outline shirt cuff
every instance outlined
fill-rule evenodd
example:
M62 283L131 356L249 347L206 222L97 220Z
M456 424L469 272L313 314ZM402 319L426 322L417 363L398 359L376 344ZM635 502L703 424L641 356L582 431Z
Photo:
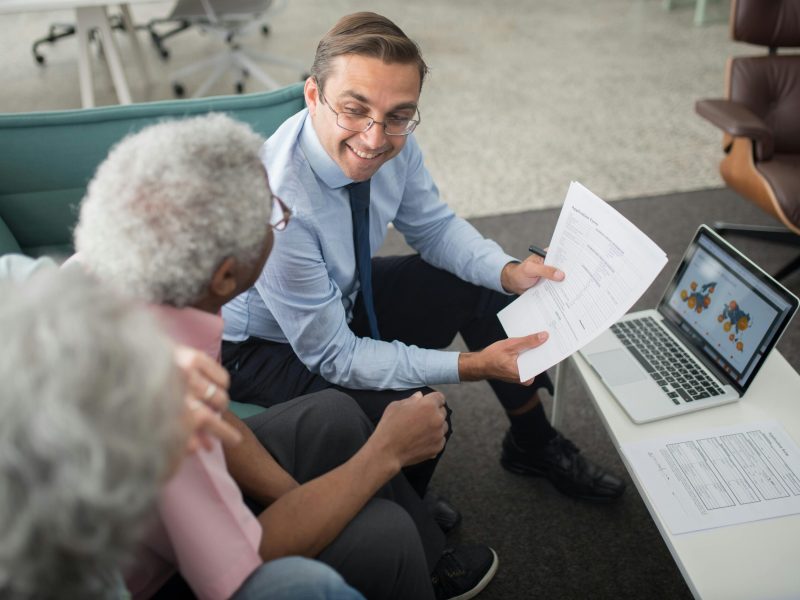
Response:
M426 372L425 380L428 385L459 383L460 381L458 370L458 364L459 352L432 350L428 350L425 358Z
M495 258L488 262L488 267L492 274L487 286L505 295L514 295L505 290L502 285L501 278L502 271L506 264L511 262L520 263L520 260L509 255L502 253Z

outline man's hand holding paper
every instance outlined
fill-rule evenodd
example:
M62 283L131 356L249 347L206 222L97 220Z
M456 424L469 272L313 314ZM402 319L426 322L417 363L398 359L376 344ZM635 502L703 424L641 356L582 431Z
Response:
M524 275L526 268L534 285L537 276L544 276L543 266L556 267L569 275L561 281L551 277L528 289L515 301L497 315L509 337L519 337L542 331L550 333L548 343L519 355L518 361L520 381L527 381L575 352L623 316L650 285L668 260L663 251L623 216L580 184L573 182L570 187L556 227L544 265L536 266L540 259L534 256L519 264L508 275L508 291L517 292L524 290Z
M531 377L526 380L521 380L518 363L518 358L521 353L538 347L548 339L548 332L540 332L529 335L501 340L488 346L479 352L459 353L459 371L461 381L478 381L491 379L526 385L530 385L535 378Z
M492 379L528 385L533 383L534 377L524 379L520 377L518 358L521 353L538 347L549 338L546 331L539 331L520 336L498 341L478 352L459 354L459 372L461 381L474 381ZM501 274L501 283L508 292L520 294L542 280L560 281L564 279L564 273L552 266L543 264L544 260L538 256L533 256L520 263L515 262L506 264Z
M508 263L504 268L501 274L501 284L507 292L520 295L532 287L542 279L548 279L554 281L562 281L565 276L564 272L552 265L546 264L542 256L532 255L520 263Z

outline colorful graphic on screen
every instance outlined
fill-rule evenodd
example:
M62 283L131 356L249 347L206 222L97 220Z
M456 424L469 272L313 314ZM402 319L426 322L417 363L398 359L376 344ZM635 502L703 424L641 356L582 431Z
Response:
M719 261L703 248L698 248L692 259L680 277L677 285L668 302L669 306L711 347L726 364L722 366L727 370L733 369L738 373L744 373L759 347L770 326L778 315L777 311L740 278L722 266Z
M728 335L728 341L735 344L736 350L743 353L744 347L743 334L751 325L751 316L740 307L736 300L732 300L723 307L722 313L717 318L718 322L722 323L722 327Z
M685 290L681 290L680 295L681 300L687 303L687 306L700 314L711 304L711 296L716 288L716 282L707 283L702 285L700 291L697 290L698 286L697 281L692 281L689 286L691 291Z

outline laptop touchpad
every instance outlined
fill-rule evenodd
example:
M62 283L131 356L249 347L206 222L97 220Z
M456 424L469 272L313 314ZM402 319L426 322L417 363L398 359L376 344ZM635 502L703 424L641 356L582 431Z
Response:
M614 386L627 384L649 378L640 365L626 350L610 350L612 351L601 352L591 356L591 363L601 376L609 385Z

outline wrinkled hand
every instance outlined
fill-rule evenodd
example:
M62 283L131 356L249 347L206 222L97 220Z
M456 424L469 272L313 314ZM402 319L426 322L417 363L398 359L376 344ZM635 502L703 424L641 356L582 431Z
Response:
M185 375L188 391L198 400L217 412L221 412L227 409L229 402L229 397L227 391L230 385L230 377L226 369L213 359L203 352L187 346L179 345L175 348L174 357L175 361Z
M519 295L536 284L542 278L549 279L555 281L562 281L566 275L563 272L555 267L544 264L544 259L537 255L531 255L521 263L511 262L505 265L501 274L501 283L503 287L507 292Z
M184 377L186 385L186 391L184 399L186 408L185 416L188 433L187 451L191 453L201 448L209 450L213 447L213 437L217 438L225 444L235 444L241 441L241 434L233 427L220 418L220 412L228 408L229 398L227 391L230 383L229 373L222 366L204 353L185 346L177 346L174 353L174 358Z
M441 392L433 392L426 395L418 392L408 398L390 403L386 408L373 434L375 440L381 447L398 461L400 467L411 465L433 458L441 452L445 444L445 436L448 430L446 419L445 398Z
M520 382L520 378L517 360L520 353L526 350L537 347L544 343L548 338L547 332L539 332L527 336L502 340L494 343L478 352L468 353L460 353L459 358L459 374L461 381L475 381L487 379L494 379L528 386L535 380L532 378L524 382Z

